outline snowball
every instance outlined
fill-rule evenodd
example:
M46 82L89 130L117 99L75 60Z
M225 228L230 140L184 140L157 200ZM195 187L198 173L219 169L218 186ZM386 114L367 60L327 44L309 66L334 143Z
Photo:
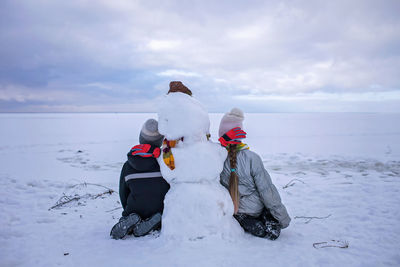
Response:
M175 169L171 170L163 161L162 156L158 159L163 177L169 182L176 180L180 182L184 182L219 181L219 176L222 171L224 162L227 156L227 151L218 144L208 141L204 141L186 144L186 140L178 143L175 148L171 148L175 162Z
M164 97L159 105L158 114L158 120L159 124L158 126L159 132L165 136L169 140L176 140L184 136L186 142L205 140L207 134L209 134L210 123L208 113L201 103L194 98L186 94L181 93L177 93L171 93L165 96Z
M233 212L233 205L228 191L220 185L216 183L208 183L202 182L197 184L189 183L176 183L171 185L171 189L166 196L165 201L162 225L162 237L169 239L181 239L193 241L197 239L210 238L216 238L228 240L234 240L242 238L243 231L239 225L232 216Z

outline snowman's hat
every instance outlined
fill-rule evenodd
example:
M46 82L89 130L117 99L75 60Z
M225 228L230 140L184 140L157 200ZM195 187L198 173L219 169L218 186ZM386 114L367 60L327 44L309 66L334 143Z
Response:
M169 85L170 88L167 94L177 92L185 93L186 94L192 96L192 94L191 90L186 87L181 81L171 81Z

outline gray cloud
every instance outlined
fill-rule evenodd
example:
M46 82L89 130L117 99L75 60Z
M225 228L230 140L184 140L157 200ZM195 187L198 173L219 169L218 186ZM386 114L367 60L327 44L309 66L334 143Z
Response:
M381 99L374 106L377 111L399 111L395 104L387 105L382 103L399 103L400 85L400 21L399 17L400 5L399 1L250 1L122 1L13 1L5 0L0 3L0 111L57 111L70 109L74 111L133 111L152 110L142 104L152 106L156 97L166 92L169 80L182 80L194 91L196 96L212 111L224 111L235 103L248 110L263 111L308 111L310 102L331 103L313 111L325 111L327 106L338 106L350 111L368 111L372 100ZM314 99L317 94L324 95L323 99ZM292 97L297 97L295 106Z

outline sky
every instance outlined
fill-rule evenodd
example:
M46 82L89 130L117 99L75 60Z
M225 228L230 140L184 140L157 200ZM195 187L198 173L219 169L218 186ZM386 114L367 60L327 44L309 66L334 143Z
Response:
M0 5L0 112L154 112L168 90L170 81L179 80L192 90L194 96L203 103L210 112L224 112L233 107L240 107L246 112L400 112L400 1L394 0L283 1L183 1L71 0L67 1L43 0L1 0Z

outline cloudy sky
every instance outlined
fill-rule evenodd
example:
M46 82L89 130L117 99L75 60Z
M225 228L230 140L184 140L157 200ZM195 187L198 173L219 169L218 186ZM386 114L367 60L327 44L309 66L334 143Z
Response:
M158 99L167 92L169 81L180 79L211 112L223 112L235 105L249 112L329 112L334 111L369 112L400 112L400 0L294 1L198 1L70 0L66 1L44 0L1 0L0 5L0 112L155 112Z

